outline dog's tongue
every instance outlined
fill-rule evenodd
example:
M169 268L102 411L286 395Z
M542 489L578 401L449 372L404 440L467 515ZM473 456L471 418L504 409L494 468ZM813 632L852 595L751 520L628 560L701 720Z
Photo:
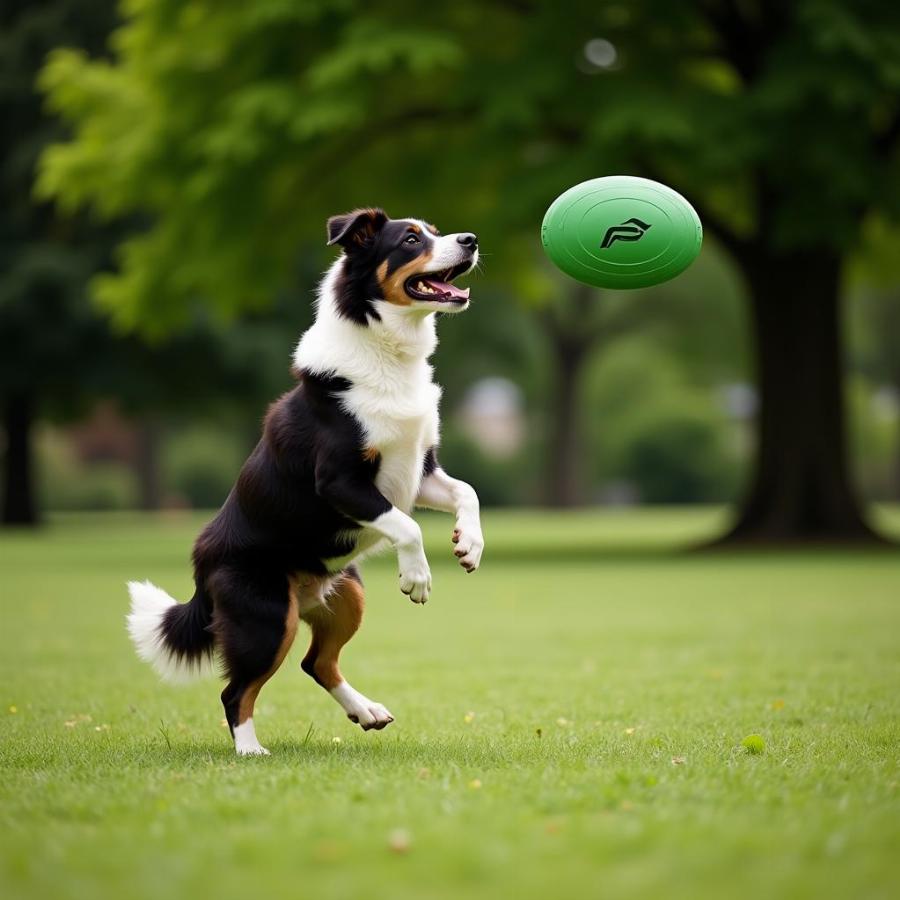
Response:
M441 293L454 299L467 300L470 293L469 288L460 289L449 283L430 278L425 280L430 287L437 292Z

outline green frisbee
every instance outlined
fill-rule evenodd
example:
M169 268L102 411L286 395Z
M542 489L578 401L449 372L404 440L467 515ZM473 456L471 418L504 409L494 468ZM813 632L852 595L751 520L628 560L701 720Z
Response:
M612 289L629 289L647 287L669 280L684 271L698 256L702 243L702 227L699 217L687 200L675 191L655 181L631 176L607 176L583 182L562 193L547 210L542 224L541 237L546 252L553 263L571 277L594 286Z

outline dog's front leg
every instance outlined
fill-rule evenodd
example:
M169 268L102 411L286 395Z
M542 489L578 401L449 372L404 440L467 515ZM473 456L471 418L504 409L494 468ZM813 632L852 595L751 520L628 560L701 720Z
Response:
M423 604L428 600L432 585L430 569L425 555L421 530L418 524L408 515L394 506L372 521L360 522L388 539L396 550L399 566L400 590L408 595L413 602Z
M462 567L468 572L473 572L478 568L484 547L484 542L480 521L480 513L478 496L473 488L465 482L451 477L436 464L433 469L424 476L419 489L415 505L455 514L456 524L452 538L455 545L454 553L459 560Z
M338 467L327 463L316 467L316 492L339 512L364 527L369 528L386 538L396 550L399 566L400 588L413 602L423 604L428 600L432 584L430 569L424 551L421 529L412 518L390 503L372 482L349 476Z

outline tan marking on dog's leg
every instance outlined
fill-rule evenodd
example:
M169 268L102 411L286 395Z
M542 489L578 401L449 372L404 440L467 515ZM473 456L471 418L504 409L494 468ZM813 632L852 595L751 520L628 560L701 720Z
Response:
M393 720L393 716L382 704L372 701L357 691L343 678L339 666L339 658L342 647L353 637L361 624L364 608L364 592L361 584L346 574L336 585L328 597L328 605L305 613L302 617L312 628L312 637L309 649L301 665L342 707L349 718L365 730L383 728Z
M341 649L353 636L360 627L364 609L364 592L362 586L353 578L345 576L336 585L328 597L328 605L304 613L303 617L312 629L311 644L302 664L303 668L320 684L327 690L334 688L342 679L338 663Z

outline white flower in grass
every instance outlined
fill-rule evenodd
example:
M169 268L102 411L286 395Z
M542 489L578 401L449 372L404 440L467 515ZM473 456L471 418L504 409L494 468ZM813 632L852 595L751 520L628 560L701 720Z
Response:
M402 854L409 852L412 844L412 839L409 831L404 828L396 828L389 833L388 840L388 846L391 851L395 853Z

